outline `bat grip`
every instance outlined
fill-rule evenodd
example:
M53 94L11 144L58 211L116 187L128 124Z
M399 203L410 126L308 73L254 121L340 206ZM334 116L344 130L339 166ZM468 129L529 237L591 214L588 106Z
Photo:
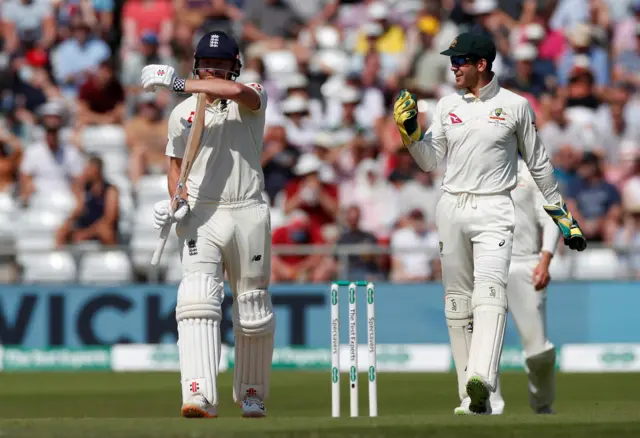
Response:
M167 223L161 230L157 244L151 261L151 265L156 266L160 261L166 243L172 227L172 223Z

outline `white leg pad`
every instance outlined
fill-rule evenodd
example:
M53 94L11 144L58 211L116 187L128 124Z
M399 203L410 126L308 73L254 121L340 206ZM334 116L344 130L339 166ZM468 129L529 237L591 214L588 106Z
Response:
M233 322L235 338L234 375L233 398L236 403L242 403L245 396L254 394L266 401L269 394L269 385L274 345L275 319L270 296L266 290L254 290L241 293L235 298L233 309Z
M200 273L192 273L184 278L179 286L176 311L176 318L178 325L178 342L180 362L183 403L195 394L203 395L214 407L218 404L218 397L216 380L218 374L221 349L220 322L222 318L222 311L221 307L224 297L222 285L211 276Z
M529 379L529 399L531 407L535 410L546 408L551 408L555 398L555 370L556 354L554 345L547 341L547 349L535 355L526 357L525 366Z
M445 296L445 315L447 323L450 340L451 349L457 374L459 396L461 401L466 397L467 369L473 329L472 317L471 300L469 296L462 294L449 292Z
M476 285L472 299L473 313L473 334L469 356L469 361L467 374L468 378L476 375L482 378L490 387L491 391L496 391L497 381L506 325L507 302L505 288L497 283L484 283Z

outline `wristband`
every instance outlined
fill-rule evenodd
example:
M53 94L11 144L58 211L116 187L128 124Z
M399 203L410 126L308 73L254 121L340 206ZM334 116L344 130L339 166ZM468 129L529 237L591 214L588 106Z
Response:
M186 85L186 80L184 79L175 78L172 85L173 92L184 93Z

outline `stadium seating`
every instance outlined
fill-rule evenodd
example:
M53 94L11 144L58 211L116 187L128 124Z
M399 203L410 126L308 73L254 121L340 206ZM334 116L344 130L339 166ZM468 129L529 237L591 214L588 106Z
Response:
M133 282L133 270L127 254L121 251L113 250L115 251L96 252L84 254L80 262L79 271L79 282L83 284L94 284L98 283L107 284L121 284Z
M25 283L72 283L76 281L77 275L77 270L75 261L73 257L70 253L62 251L54 251L47 253L31 253L24 256L21 261L21 265L23 269L23 274L22 281Z
M604 248L588 249L575 258L575 263L573 271L575 280L612 280L624 278L627 274L623 265L620 264L615 250Z
M572 269L572 254L560 254L556 253L552 259L549 269L550 276L552 281L557 281L555 280L563 281L571 279Z

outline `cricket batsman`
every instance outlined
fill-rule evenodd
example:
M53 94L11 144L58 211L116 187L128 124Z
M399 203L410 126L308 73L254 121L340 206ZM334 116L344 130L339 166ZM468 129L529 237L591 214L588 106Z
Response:
M511 191L517 185L517 163L519 151L546 203L543 207L563 233L565 245L580 252L586 248L586 241L578 224L567 210L553 173L553 168L537 133L534 114L526 99L500 87L491 68L496 55L495 45L489 37L482 34L464 33L456 38L442 54L450 57L451 69L455 76L456 92L441 99L436 106L432 124L424 135L419 125L416 97L405 90L401 92L394 105L394 117L404 144L423 171L433 171L446 156L446 166L442 187L443 193L437 206L436 223L440 240L442 273L445 292L445 313L457 375L460 401L469 396L469 412L476 414L491 413L489 397L497 389L500 359L503 345L507 308L506 288L511 257L516 217Z
M554 345L547 339L546 328L546 288L550 280L549 267L559 239L559 229L545 212L542 206L545 202L523 160L518 159L517 187L511 192L515 207L516 224L512 256L507 283L508 310L511 314L520 336L525 356L525 368L528 375L529 403L534 412L540 414L552 413L552 406L555 396L555 362L556 358ZM498 384L496 392L491 394L490 403L493 416L503 414L505 403ZM470 414L468 407L470 400L467 396L455 411L459 415Z
M221 351L220 325L224 295L223 283L225 270L233 295L233 322L235 345L233 399L241 405L243 417L263 417L267 414L263 401L267 398L274 342L275 320L268 288L270 280L271 246L270 212L261 195L264 187L264 178L260 162L267 96L262 86L254 83L245 85L235 82L242 68L237 42L225 33L216 31L207 34L198 42L194 57L194 79L177 78L174 69L167 65L148 65L142 69L142 85L145 91L163 87L178 93L205 93L207 97L204 131L201 138L201 145L186 183L188 194L173 212L167 199L154 205L154 223L158 230L168 223L176 222L176 232L180 242L183 277L178 289L176 313L182 389L182 417L217 417L218 394L216 384ZM166 154L170 160L168 178L169 198L173 197L197 99L193 95L175 107L169 118Z

